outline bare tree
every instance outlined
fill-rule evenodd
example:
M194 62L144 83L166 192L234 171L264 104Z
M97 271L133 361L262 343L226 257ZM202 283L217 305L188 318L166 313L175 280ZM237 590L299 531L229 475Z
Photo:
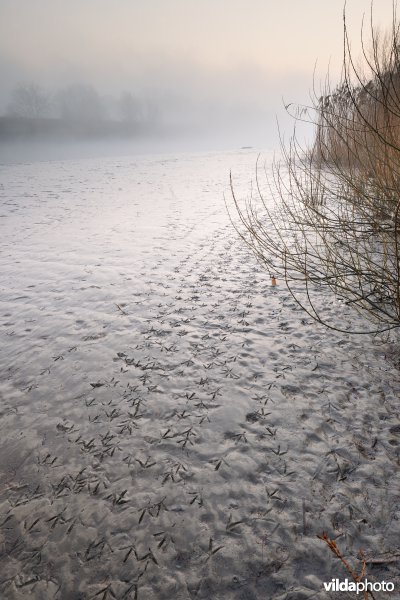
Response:
M75 122L94 122L104 120L106 111L104 105L97 91L91 85L79 84L75 84L66 87L59 91L55 98L56 110L59 116L66 121Z
M33 83L26 84L20 84L13 90L7 111L9 115L24 118L34 119L46 117L48 115L50 107L50 99L48 94L39 86Z
M129 124L133 124L139 122L142 117L142 108L140 103L137 98L134 97L131 92L124 91L121 95L118 103L119 111L122 122Z
M295 131L288 145L282 144L282 159L273 165L273 175L268 181L269 193L263 192L260 169L257 165L256 192L244 205L237 197L231 180L232 197L240 219L238 231L272 275L281 275L294 299L315 320L335 329L349 331L349 329L330 322L315 294L322 289L328 290L347 304L368 317L372 325L368 331L381 332L400 327L400 52L399 24L393 5L393 23L389 33L382 37L374 27L371 8L370 31L372 42L368 50L363 43L363 68L357 67L352 53L344 14L344 53L342 79L336 87L326 86L321 94L314 94L311 106L297 111L295 118L311 120L315 128L314 142L307 147L300 144Z

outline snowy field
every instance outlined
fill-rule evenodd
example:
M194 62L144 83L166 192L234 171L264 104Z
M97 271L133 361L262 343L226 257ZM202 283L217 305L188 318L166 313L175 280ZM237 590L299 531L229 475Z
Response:
M358 571L358 550L365 551L368 580L395 582L397 593L377 597L400 598L400 421L399 341L334 333L319 327L297 308L281 281L276 288L232 229L222 197L229 197L229 169L233 171L239 195L249 193L257 155L255 151L52 161L1 166L0 193L1 284L0 441L0 599L268 600L291 600L356 597L324 592L323 581L349 576L318 535L326 531ZM343 322L343 307L321 296L332 316Z

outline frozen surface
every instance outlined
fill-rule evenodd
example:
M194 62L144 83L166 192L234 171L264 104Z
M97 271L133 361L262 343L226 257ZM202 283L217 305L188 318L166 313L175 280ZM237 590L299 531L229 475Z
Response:
M358 570L357 552L362 548L368 560L367 578L398 582L400 458L398 341L328 332L309 320L294 304L284 286L270 287L270 280L238 238L229 221L222 196L228 195L229 169L234 172L238 192L248 193L256 159L255 151L34 163L1 166L0 212L1 348L0 416L0 597L7 599L177 599L226 600L336 598L324 592L322 582L347 576L344 569L316 535L326 531ZM321 296L332 316L344 322L343 307Z

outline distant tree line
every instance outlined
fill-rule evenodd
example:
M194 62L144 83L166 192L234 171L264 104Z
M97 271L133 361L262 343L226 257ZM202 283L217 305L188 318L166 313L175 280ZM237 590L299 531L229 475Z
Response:
M75 84L66 86L51 94L35 83L22 83L15 87L12 93L4 115L0 116L0 139L18 137L47 136L67 134L75 136L134 135L157 129L160 125L160 113L156 105L150 100L136 96L128 91L123 91L118 98L102 97L93 86L86 84Z

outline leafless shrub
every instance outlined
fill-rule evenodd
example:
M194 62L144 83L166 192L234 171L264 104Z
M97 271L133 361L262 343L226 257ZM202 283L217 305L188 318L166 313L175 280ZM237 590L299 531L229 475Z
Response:
M368 317L373 324L368 331L381 332L400 327L400 32L394 4L393 23L389 33L382 37L374 27L371 8L370 34L372 40L368 51L363 43L363 68L357 67L352 54L344 15L344 55L341 82L333 88L327 83L322 95L314 94L311 106L296 113L295 118L311 120L315 127L314 142L305 149L298 140L295 129L289 144L282 144L282 159L274 164L267 194L262 190L259 164L256 175L256 193L243 204L237 199L231 178L232 197L239 219L237 230L273 276L283 277L290 292L303 309L317 321L335 329L350 331L330 322L319 303L314 302L314 293L320 288L328 290L347 304Z

